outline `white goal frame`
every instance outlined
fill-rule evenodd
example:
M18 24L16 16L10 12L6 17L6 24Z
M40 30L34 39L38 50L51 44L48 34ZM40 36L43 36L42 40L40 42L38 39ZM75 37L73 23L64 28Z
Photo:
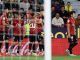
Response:
M52 59L51 56L52 58L51 51L51 0L44 0L44 40L45 52L45 60L52 60Z

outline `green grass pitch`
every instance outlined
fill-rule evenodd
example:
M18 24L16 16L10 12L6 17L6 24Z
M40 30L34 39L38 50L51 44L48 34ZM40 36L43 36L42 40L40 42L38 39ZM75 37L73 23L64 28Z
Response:
M80 60L80 56L54 56L52 60Z
M14 57L0 57L0 60L45 60L44 57L40 56L42 57L29 56L23 56L21 57L18 56ZM80 60L80 56L73 56L75 57L69 56L53 56L52 60Z
M17 56L15 57L0 57L0 60L44 60L44 57L39 57L35 56L37 57L33 56Z

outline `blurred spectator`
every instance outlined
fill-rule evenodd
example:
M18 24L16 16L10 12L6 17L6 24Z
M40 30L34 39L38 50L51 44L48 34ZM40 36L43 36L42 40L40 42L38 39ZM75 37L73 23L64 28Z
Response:
M19 6L17 2L16 3L12 2L14 3L9 3L13 6L10 8L14 9L13 8L17 10L19 10Z
M55 6L55 10L58 12L59 12L61 8L61 4L57 1L55 1L55 5L53 6Z
M14 9L19 10L19 6L17 2L15 1L17 0L9 0L11 1L7 0L9 1L4 2L4 8L6 9L10 9L8 10Z
M51 0L51 3L54 3L55 1L56 0Z
M51 14L52 18L55 17L55 11L56 13L55 8L53 5L51 8Z
M55 17L52 19L52 25L55 27L63 27L64 26L64 22L62 18L61 18L59 13L56 13Z
M65 4L63 0L59 0L59 1L61 5L62 6L66 5Z
M11 9L10 2L11 1L8 1L4 2L4 9L9 9L10 10Z
M22 0L24 1L20 2L20 9L24 9L22 10L27 11L30 7L30 3L28 1Z
M0 16L2 14L3 8L3 1L0 0Z
M65 10L70 13L71 12L73 8L70 2L66 2L68 3L65 5Z
M69 16L67 11L66 11L64 6L61 7L60 15L63 19L65 24L67 23L67 20Z
M57 1L59 2L61 6L65 6L63 5L65 4L63 0L51 0L52 5L53 4Z
M80 27L80 15L79 13L76 19L76 27Z
M41 4L41 6L44 2L44 0L37 0L38 4Z
M35 4L35 0L27 0L31 3L29 4Z

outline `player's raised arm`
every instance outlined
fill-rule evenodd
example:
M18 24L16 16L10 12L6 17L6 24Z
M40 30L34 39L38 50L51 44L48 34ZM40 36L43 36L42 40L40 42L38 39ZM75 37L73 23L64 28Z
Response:
M70 37L70 27L69 20L68 18L67 24L67 28L68 38Z

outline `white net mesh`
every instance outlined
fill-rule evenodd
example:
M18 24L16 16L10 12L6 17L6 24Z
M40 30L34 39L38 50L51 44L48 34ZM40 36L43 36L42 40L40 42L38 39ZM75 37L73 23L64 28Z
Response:
M0 55L4 57L0 58L0 59L7 60L7 59L14 60L14 59L17 60L32 60L30 59L34 60L38 60L42 58L36 56L44 56L44 43L43 34L44 36L43 30L43 26L44 18L43 14L44 8L43 6L44 2L43 0L0 0L0 53L1 53ZM35 56L34 58L31 56ZM9 58L6 57L9 56ZM13 57L14 56L16 57Z

